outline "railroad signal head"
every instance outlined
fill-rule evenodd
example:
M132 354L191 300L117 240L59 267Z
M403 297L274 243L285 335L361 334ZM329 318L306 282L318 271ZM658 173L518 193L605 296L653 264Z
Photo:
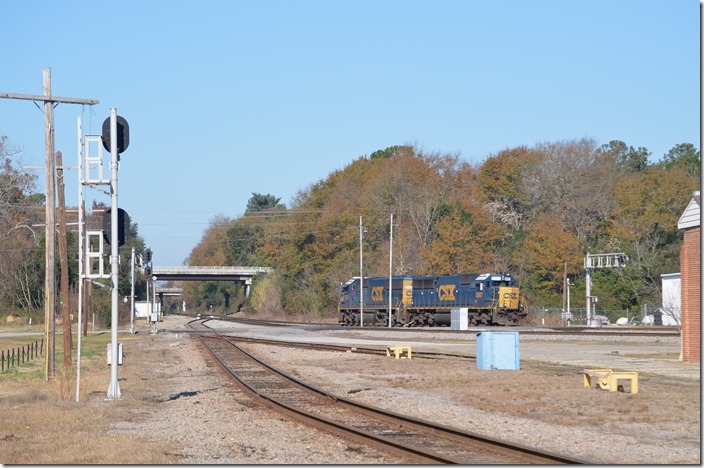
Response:
M152 253L151 249L146 249L144 252L144 259L145 263L151 263L152 261Z
M130 220L129 216L125 210L118 208L118 246L122 246L129 237L130 235ZM103 238L106 243L111 244L112 228L111 209L108 209L103 216Z
M125 151L129 145L129 126L126 120L122 116L116 116L117 130L117 148L119 154ZM110 116L103 122L102 129L102 140L103 146L109 153L111 150L111 135Z

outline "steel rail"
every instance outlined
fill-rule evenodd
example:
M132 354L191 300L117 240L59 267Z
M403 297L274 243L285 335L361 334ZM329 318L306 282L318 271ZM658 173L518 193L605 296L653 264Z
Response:
M658 327L651 330L643 330L643 327L615 328L599 328L574 326L570 327L549 327L541 326L533 328L527 327L516 327L474 326L469 330L452 330L448 327L393 327L368 325L364 327L364 331L391 331L403 333L414 332L445 333L452 334L478 332L490 330L505 330L516 331L526 335L552 335L556 336L569 335L594 336L636 336L659 337L679 337L681 333L677 330L670 330ZM248 318L244 317L216 317L211 317L217 320L263 326L291 327L296 326L328 328L344 330L358 331L350 327L343 327L337 324L270 320Z
M588 461L466 431L403 415L330 394L272 367L236 345L232 338L218 334L200 323L201 331L196 334L203 345L223 369L237 381L246 393L271 406L297 418L305 418L310 425L324 426L327 430L427 463L591 463Z
M303 342L295 342L271 339L236 336L228 336L228 339L239 342L297 348L308 349L320 351L326 351L376 355L386 355L386 349L344 345L336 345L319 343ZM462 354L443 352L413 351L413 358L434 359L438 359L447 357L463 359L476 360L476 356Z

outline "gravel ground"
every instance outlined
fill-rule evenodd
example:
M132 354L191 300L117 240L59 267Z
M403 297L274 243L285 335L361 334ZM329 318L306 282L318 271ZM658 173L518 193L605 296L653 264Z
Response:
M115 409L114 421L107 430L110 434L125 435L151 441L155 449L164 452L173 463L182 464L391 464L400 462L389 455L295 423L273 411L256 404L240 390L229 383L217 366L206 360L205 355L191 336L167 333L158 333L130 343L125 350L125 361L136 355L143 357L132 366L126 365L120 370L120 385L122 397ZM103 394L93 396L93 404L105 404Z
M701 464L700 382L652 376L641 378L639 394L614 393L582 388L581 374L576 368L522 363L520 371L479 371L465 360L398 360L356 354L309 351L252 344L249 349L278 367L335 394L424 419L602 463L617 464ZM186 334L162 332L144 336L128 344L120 377L122 396L108 432L148 440L174 464L403 464L409 462L293 422L270 410L257 405L238 389L230 385L217 367L207 360L194 340ZM184 318L167 316L163 327L172 329L186 322ZM93 395L91 404L104 405L103 395Z

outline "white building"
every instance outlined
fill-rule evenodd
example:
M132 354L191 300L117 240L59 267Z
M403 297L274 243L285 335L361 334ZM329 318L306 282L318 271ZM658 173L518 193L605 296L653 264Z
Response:
M149 317L151 310L151 303L148 301L135 301L135 318L145 318ZM154 308L155 308L154 313L161 313L161 304L157 301Z
M663 325L681 325L681 273L673 273L661 275L662 283L662 319Z

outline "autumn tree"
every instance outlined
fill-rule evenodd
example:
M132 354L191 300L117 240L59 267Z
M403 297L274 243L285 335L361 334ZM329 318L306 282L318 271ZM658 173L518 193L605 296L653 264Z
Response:
M465 201L457 203L451 206L449 215L440 220L437 227L438 234L429 247L423 250L422 255L428 271L450 274L491 271L504 271L498 264L496 255L502 236L504 228L500 225L492 222L490 214L478 206Z
M387 244L389 215L394 212L398 230L399 241L395 245L394 259L403 274L415 274L426 273L420 253L429 247L437 235L438 222L450 213L450 206L460 185L458 178L458 156L406 151L376 166L366 186L363 197L364 205L370 208L374 224L367 222L376 232L370 238L379 240L377 245L382 248Z
M679 253L682 235L677 228L677 221L683 209L691 198L692 192L698 188L698 182L688 176L686 167L676 166L667 171L660 166L653 166L642 174L633 174L622 178L614 194L614 208L609 230L610 242L621 247L630 258L627 268L619 273L630 292L630 303L637 304L657 302L661 286L660 274L671 273L679 270Z
M524 212L531 229L536 226L536 220L541 219L546 212L558 218L564 227L575 235L583 245L588 245L603 226L604 221L608 218L612 208L612 197L619 175L616 169L616 162L613 156L598 150L595 142L590 139L582 139L545 143L537 145L533 148L534 158L531 165L524 171L523 186L526 207Z
M577 236L562 224L560 218L546 214L535 222L535 227L527 236L518 252L519 262L523 268L520 277L524 286L533 291L534 300L538 298L545 304L549 306L556 306L560 303L563 283L564 264L567 262L569 274L577 271L580 265L582 257Z
M488 157L480 167L478 175L478 183L481 188L481 195L487 210L495 221L503 224L512 229L518 230L522 229L527 207L527 201L524 191L524 181L526 170L535 164L536 155L525 146L514 148L506 149Z
M684 169L689 176L695 179L699 180L701 173L701 168L700 151L690 143L681 143L670 149L664 156L660 164L666 170L668 170L678 166Z
M203 234L200 242L191 252L186 261L187 265L198 266L217 266L226 264L227 254L225 247L227 242L227 230L233 220L225 215L217 215L210 220L209 225Z
M209 225L203 234L200 243L194 247L186 260L186 264L192 266L221 266L227 264L228 253L226 248L227 244L227 230L233 220L225 215L217 215L210 220ZM188 302L206 308L210 305L225 306L225 295L231 295L232 291L222 290L223 285L218 282L183 282L183 298Z
M36 232L32 225L42 222L41 205L44 200L44 196L35 192L36 176L28 173L20 168L20 151L12 145L4 135L0 140L0 303L13 310L22 311L23 315L42 306L43 296L42 292L44 272L43 245L44 239L43 234Z
M487 271L508 272L519 278L524 292L542 305L561 305L565 261L576 291L584 291L582 261L586 253L624 251L633 259L627 268L614 275L594 273L594 287L604 295L599 303L613 307L634 306L657 297L660 272L674 268L681 240L674 227L680 211L698 185L683 162L697 159L698 151L686 146L676 146L662 164L648 166L649 151L615 140L604 146L587 137L506 149L473 166L461 161L458 155L423 152L412 146L392 146L353 160L349 165L299 191L289 208L270 209L280 204L278 198L254 193L246 214L209 230L190 256L191 261L201 258L203 264L251 262L275 268L278 275L257 283L278 298L272 302L257 292L249 304L272 311L277 303L286 314L327 314L335 310L339 285L359 273L359 219L363 218L364 275L387 276L389 259L390 213L394 214L393 275L411 275Z

